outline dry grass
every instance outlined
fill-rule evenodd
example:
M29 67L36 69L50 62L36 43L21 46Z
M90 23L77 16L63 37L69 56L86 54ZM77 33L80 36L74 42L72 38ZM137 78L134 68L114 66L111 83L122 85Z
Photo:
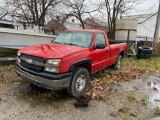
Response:
M157 108L154 108L154 114L156 115L160 115L160 108L159 107L155 107Z
M154 56L156 57L160 56L160 43L158 43L155 50L154 51Z
M15 78L14 70L14 66L13 63L0 62L0 84L8 83L11 79Z

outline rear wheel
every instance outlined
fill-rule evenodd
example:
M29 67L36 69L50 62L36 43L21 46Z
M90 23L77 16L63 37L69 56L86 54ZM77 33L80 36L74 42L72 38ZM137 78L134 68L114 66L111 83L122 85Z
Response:
M73 72L73 74L71 83L70 88L67 89L67 92L71 95L75 97L79 97L83 95L87 88L89 83L90 77L88 72L89 71L84 68L78 67L80 68L75 69Z
M114 69L119 70L121 68L122 64L122 57L123 56L119 55L117 60L115 64L113 65Z

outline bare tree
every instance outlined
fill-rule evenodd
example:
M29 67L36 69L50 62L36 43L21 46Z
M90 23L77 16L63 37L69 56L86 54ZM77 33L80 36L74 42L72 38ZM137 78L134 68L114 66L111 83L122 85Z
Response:
M99 6L96 6L96 8L92 8L88 6L90 5L87 3L86 4L87 0L66 0L62 3L67 7L67 14L66 12L64 18L62 22L66 22L64 21L66 20L70 17L74 17L79 20L80 23L83 29L85 29L84 18L84 16L88 16L87 15L91 17L92 16L91 13L96 11L100 8L100 4ZM90 4L91 6L91 3Z
M136 5L141 3L145 0L105 0L105 2L101 5L105 5L105 6L107 13L108 18L107 22L108 20L109 31L109 35L108 35L110 39L114 39L115 37L116 19L117 20L119 18L121 18L122 14L127 13L125 12L130 11L134 9Z
M54 7L62 1L63 0L4 0L5 2L5 6L4 8L9 8L10 11L8 12L11 14L15 17L19 19L20 21L24 20L25 22L34 24L39 25L44 25L45 21L45 18L48 13L49 15L49 12L53 10ZM9 11L7 9L5 10Z

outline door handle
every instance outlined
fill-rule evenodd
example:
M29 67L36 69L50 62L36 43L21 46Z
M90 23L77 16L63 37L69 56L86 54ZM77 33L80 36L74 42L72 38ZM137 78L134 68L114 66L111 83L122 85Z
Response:
M106 50L106 53L108 53L108 50Z

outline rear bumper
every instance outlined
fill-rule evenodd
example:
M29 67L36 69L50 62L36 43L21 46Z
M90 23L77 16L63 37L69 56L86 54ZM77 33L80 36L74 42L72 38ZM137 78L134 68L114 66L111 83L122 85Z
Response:
M59 74L43 73L45 72L40 73L33 71L30 70L25 68L18 63L16 63L15 66L15 70L18 75L23 79L37 86L48 89L55 90L60 90L66 88L70 86L70 84L72 73Z

